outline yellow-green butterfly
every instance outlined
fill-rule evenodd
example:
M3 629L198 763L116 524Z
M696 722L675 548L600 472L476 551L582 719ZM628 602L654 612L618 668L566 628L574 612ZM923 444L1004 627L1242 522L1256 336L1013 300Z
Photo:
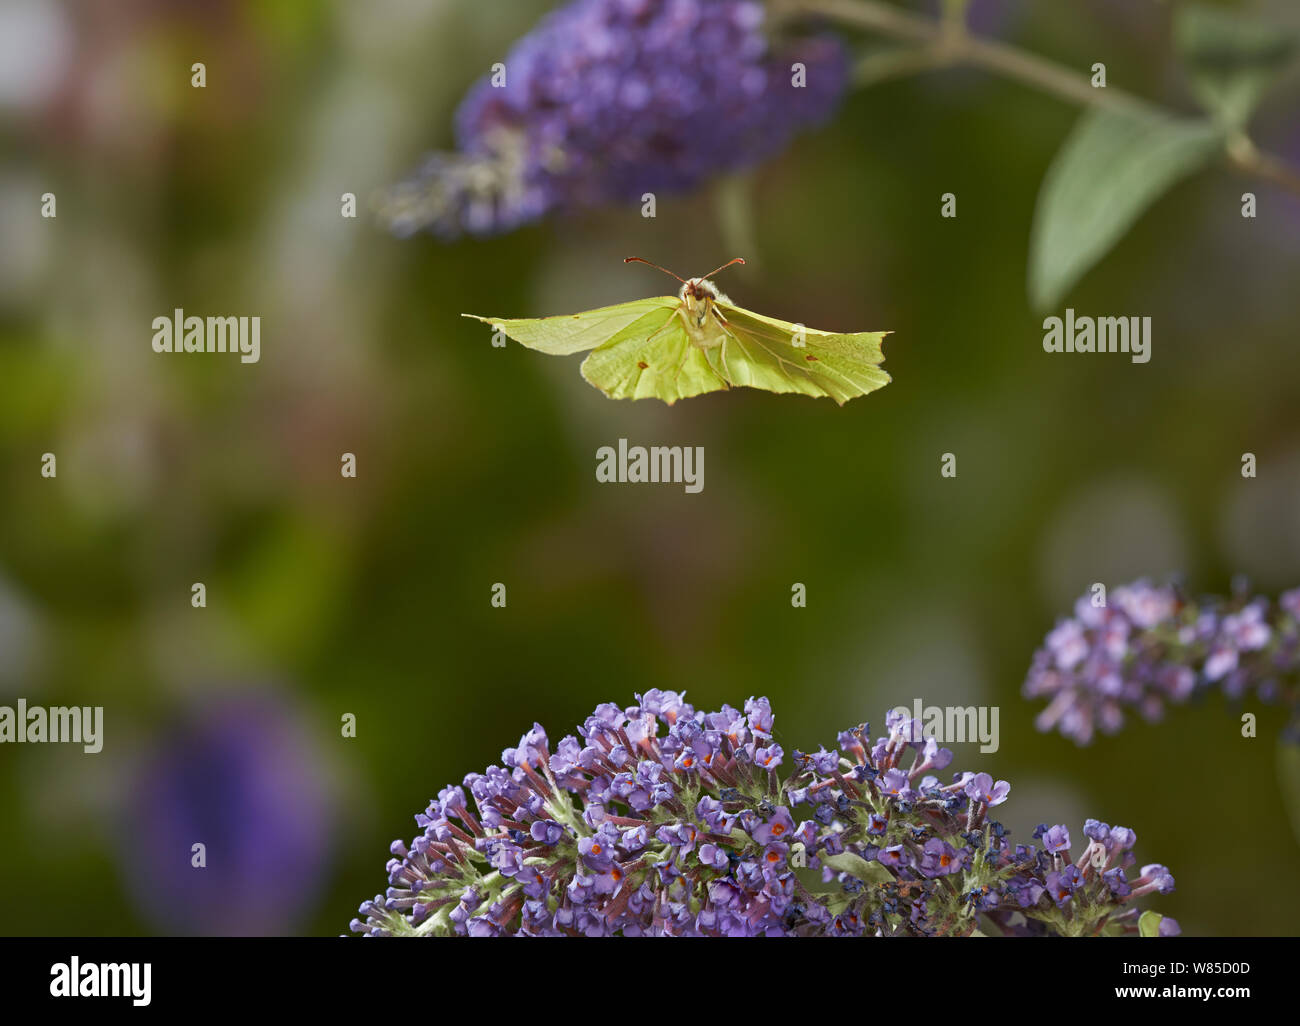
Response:
M687 280L636 256L624 261L645 263L683 282L678 296L644 299L575 314L533 319L509 319L463 314L489 324L528 348L560 356L591 350L580 369L585 379L612 398L657 398L671 404L680 399L739 385L776 392L831 397L839 404L882 387L891 379L879 366L883 360L881 341L888 332L836 334L763 316L736 306L708 279L744 259L736 258L704 276Z

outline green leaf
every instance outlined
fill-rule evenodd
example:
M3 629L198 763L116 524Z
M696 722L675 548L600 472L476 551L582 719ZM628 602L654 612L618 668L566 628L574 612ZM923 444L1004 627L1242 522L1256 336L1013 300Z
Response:
M1165 916L1152 910L1147 910L1140 915L1139 922L1139 933L1141 937L1158 937L1160 925Z
M1279 787L1292 829L1298 842L1300 842L1300 727L1294 725L1280 736L1277 748L1277 770Z
M1179 181L1205 165L1222 146L1223 130L1209 121L1173 118L1147 108L1096 108L1084 114L1046 174L1040 191L1031 236L1029 282L1030 301L1041 311L1052 308L1085 273L1108 252L1156 199Z
M820 860L822 864L838 872L845 872L867 883L891 883L896 879L880 862L869 861L854 853L846 851L834 856L821 855Z
M1194 91L1205 108L1234 130L1243 129L1260 100L1293 59L1296 48L1295 37L1275 26L1221 9L1197 3L1180 8L1174 27L1175 43L1187 67Z

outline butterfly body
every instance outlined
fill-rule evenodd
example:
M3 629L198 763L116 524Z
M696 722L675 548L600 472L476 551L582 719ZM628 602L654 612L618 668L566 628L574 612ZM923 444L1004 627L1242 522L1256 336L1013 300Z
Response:
M669 404L683 398L733 387L750 387L776 392L831 397L839 404L883 386L891 379L878 365L882 362L881 341L887 332L845 334L825 332L770 318L733 305L707 276L683 280L678 295L639 300L565 316L528 319L506 319L463 315L488 323L527 347L558 356L590 350L581 367L584 378L612 398L657 398Z
M712 282L702 277L686 281L679 293L680 305L678 313L684 323L691 343L702 350L721 345L725 339L727 322L718 309L718 304L730 302Z

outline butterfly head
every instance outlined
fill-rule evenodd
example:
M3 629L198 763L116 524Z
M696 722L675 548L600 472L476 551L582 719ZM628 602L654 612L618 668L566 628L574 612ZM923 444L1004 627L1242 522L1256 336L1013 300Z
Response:
M645 263L670 275L682 283L679 295L688 319L696 329L702 329L709 321L709 316L716 302L730 303L730 301L708 278L733 265L746 263L742 258L735 258L706 275L687 280L664 268L638 257L625 258L625 263L632 262Z
M686 281L679 291L679 296L686 305L689 310L697 306L706 309L711 302L719 301L729 303L729 299L721 292L715 284L706 278L694 278Z

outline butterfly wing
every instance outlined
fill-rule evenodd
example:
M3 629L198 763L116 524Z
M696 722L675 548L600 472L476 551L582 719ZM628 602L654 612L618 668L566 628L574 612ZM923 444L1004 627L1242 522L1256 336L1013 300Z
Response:
M463 315L502 329L507 336L529 348L553 355L569 355L626 340L643 339L664 327L681 301L672 297L656 297L596 309L576 314L530 319L510 319Z
M670 405L679 399L728 388L728 383L710 363L705 352L690 343L684 323L677 315L675 305L666 323L646 337L631 337L626 334L599 346L584 361L581 368L584 378L612 398L658 398Z
M884 359L880 344L887 332L855 333L844 334L823 332L755 313L721 302L717 306L728 322L727 336L721 345L705 351L714 370L732 385L758 388L770 391L832 397L839 405L886 385L892 379L879 366Z

